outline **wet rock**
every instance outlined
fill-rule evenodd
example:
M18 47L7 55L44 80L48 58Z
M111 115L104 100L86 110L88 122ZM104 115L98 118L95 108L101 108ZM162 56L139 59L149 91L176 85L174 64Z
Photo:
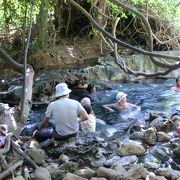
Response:
M130 167L132 168L128 170L124 175L125 179L128 180L143 179L145 179L149 172L143 167L140 165L136 165L132 167Z
M87 167L88 168L81 169L75 172L76 175L89 179L97 174L96 173L94 170L93 170Z
M169 132L173 129L174 125L174 123L170 120L167 118L159 117L155 119L149 124L150 127L154 127L158 130L156 131L162 131Z
M59 169L63 171L68 173L69 172L74 172L78 170L78 166L79 166L77 163L69 161L70 162L67 162L59 166Z
M130 134L129 138L132 140L142 140L144 135L144 133L139 131L135 132L132 132L134 133Z
M179 127L180 125L180 116L178 115L174 115L171 119L172 122L174 122L174 126L177 127Z
M130 155L143 155L145 153L145 149L144 148L141 144L134 142L126 142L122 144L118 151L119 155L125 156Z
M118 166L128 167L137 162L138 160L137 156L133 155L131 156L127 156L123 157L112 164L112 168Z
M155 147L149 151L150 153L158 159L162 161L163 162L165 162L169 160L169 156L167 155L165 151L161 150L163 149L159 147Z
M152 172L150 172L146 177L146 179L144 180L167 180L165 177L161 176L157 176Z
M92 158L91 166L95 167L99 167L103 166L103 164L106 160L106 159L102 153L101 152L97 152L99 153L96 153L93 159Z
M155 173L158 175L166 177L167 179L171 179L175 180L179 178L180 176L180 171L174 170L170 168L160 168L158 169L157 169Z
M60 155L60 157L58 159L59 163L61 164L69 162L69 157L66 155Z
M154 170L159 168L161 166L157 163L153 162L146 162L144 165L145 168L148 169L153 169Z
M110 167L116 162L120 160L122 158L119 156L113 156L113 157L105 161L103 164L105 167Z
M45 157L46 155L44 150L42 149L29 149L27 152L28 155L39 165L43 165L45 162Z
M156 133L156 129L151 127L152 128L147 128L149 129L145 130L143 138L143 142L144 141L149 144L152 145L154 145L156 143L157 137Z
M71 173L67 173L63 179L64 180L88 180L88 179L81 177Z
M105 178L101 178L103 177L97 178L99 177L94 177L89 180L108 180Z
M159 142L168 141L171 139L171 136L168 134L164 132L157 132L157 138Z
M105 177L107 179L112 180L116 180L118 176L120 180L121 175L122 177L123 175L126 171L125 169L124 169L120 171L116 171L118 170L102 167L100 167L97 172L97 177Z
M49 150L46 151L46 152L48 155L54 157L52 158L57 158L62 154L63 154L65 149L63 148L65 147L56 147L58 148L53 148Z
M47 169L42 167L39 167L36 169L35 170L31 175L30 173L30 178L33 180L51 180L51 176L48 170Z

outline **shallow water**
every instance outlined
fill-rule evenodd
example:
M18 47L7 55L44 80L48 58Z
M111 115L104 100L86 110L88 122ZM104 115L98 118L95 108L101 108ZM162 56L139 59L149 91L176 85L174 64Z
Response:
M163 112L167 114L171 113L173 108L180 109L180 92L175 92L169 91L170 87L175 86L175 80L170 79L168 80L150 80L124 83L120 82L113 83L109 82L107 86L112 88L109 90L104 89L100 89L97 93L97 100L93 104L93 109L97 118L104 120L107 124L112 125L120 122L116 113L110 113L109 111L102 108L103 104L115 103L116 101L115 97L118 91L122 91L128 95L128 102L135 104L141 107L141 111L140 116L142 116L151 112ZM37 124L43 117L46 108L36 109L31 112L28 120L26 128L24 131L25 134L29 134L37 125ZM81 90L73 90L73 92L70 97L77 100L82 100L83 94ZM102 124L97 124L97 129L99 130L107 126Z

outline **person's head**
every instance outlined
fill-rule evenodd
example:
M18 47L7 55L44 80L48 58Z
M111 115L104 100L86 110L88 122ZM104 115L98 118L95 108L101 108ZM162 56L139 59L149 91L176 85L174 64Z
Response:
M180 87L180 76L176 78L176 83L177 87Z
M90 85L89 83L86 89L89 93L91 93L96 92L96 88L94 84L90 83Z
M66 83L58 83L60 84L56 85L55 89L56 89L55 93L55 97L58 98L64 96L68 96L71 91L68 87Z
M87 104L86 104L82 107L86 110L87 114L91 114L92 113L92 109L91 105Z
M89 98L87 97L83 98L81 101L81 105L83 106L87 104L87 105L91 105L91 102Z
M117 103L120 104L125 104L127 101L127 94L126 94L122 92L118 92L116 96Z

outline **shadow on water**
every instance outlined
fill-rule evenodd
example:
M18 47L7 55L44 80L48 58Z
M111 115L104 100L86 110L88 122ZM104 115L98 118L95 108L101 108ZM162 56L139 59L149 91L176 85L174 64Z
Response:
M102 89L99 91L97 91L97 99L92 106L97 118L105 121L107 125L101 123L97 123L97 130L104 128L108 125L114 125L118 123L124 123L118 117L116 113L112 113L102 108L103 104L115 103L116 101L115 97L118 91L122 91L128 94L128 102L135 104L141 107L141 112L137 117L143 116L152 112L163 112L169 115L172 111L173 107L180 109L180 92L175 92L169 91L170 87L175 86L175 81L170 79L168 80L150 80L135 82L130 82L124 83L120 82L112 83L111 82L107 83L110 88L106 89ZM25 130L24 129L23 134L30 135L39 122L43 117L46 107L38 109L38 107L31 111L27 122ZM72 92L70 97L79 101L83 98L83 91L77 89Z

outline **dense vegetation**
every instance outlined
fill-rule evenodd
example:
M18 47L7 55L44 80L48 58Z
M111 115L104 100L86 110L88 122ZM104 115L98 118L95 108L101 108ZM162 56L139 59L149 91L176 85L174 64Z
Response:
M35 0L37 1L29 0L1 0L0 3L1 8L0 11L0 40L1 46L8 50L15 59L22 59L18 54L23 54L24 41L25 41L27 34L30 20L31 6L33 6L32 15L32 31L30 49L34 51L40 48L44 48L59 43L62 39L77 40L79 37L89 39L96 37L98 43L103 41L99 32L94 28L86 17L74 7L69 4L68 0L61 1L59 0ZM151 26L153 33L153 45L156 50L162 50L175 49L179 48L179 42L177 37L179 32L180 12L180 7L178 4L177 0L127 0L126 5L142 13L148 20ZM120 18L116 31L116 36L133 45L138 46L142 46L146 48L147 44L147 35L142 24L142 20L137 15L118 6L110 0L77 0L76 2L89 12L93 18L109 32L111 32L113 28L113 24L116 18Z

